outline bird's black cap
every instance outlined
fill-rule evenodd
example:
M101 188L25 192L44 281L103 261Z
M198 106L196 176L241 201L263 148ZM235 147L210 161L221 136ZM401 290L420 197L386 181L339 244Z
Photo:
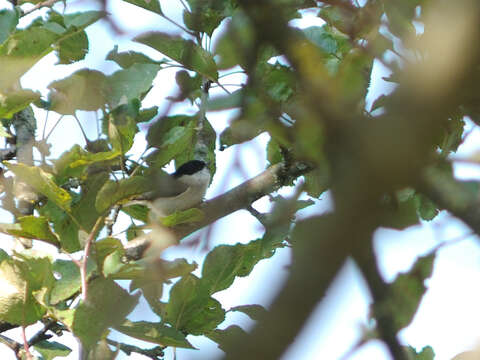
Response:
M184 175L192 175L200 171L204 168L206 167L206 163L200 160L192 160L183 164L177 169L175 173L172 173L173 177L178 178Z

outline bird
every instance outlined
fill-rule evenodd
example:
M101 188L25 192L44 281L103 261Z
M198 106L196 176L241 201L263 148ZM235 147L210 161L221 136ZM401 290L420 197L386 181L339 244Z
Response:
M201 160L190 160L178 167L173 174L169 174L162 172L157 173L153 178L155 189L136 199L142 201L141 203L150 207L158 217L165 217L175 212L188 209L200 203L203 199L210 182L211 176L206 163Z

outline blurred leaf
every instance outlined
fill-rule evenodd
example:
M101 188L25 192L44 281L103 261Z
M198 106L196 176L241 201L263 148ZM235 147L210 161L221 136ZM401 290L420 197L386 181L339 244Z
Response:
M145 55L145 54L133 51L129 51L118 53L118 45L114 45L116 46L106 55L106 60L111 60L117 63L121 67L125 69L130 67L135 64L154 64L159 65L163 63L163 61L156 61L152 59Z
M227 16L231 16L236 6L236 2L231 0L215 0L207 2L196 0L187 0L189 4L191 12L185 10L183 14L183 19L186 26L190 29L196 32L203 32L207 34L211 37L214 30L219 26L221 21Z
M240 10L236 10L233 15L231 21L227 24L226 31L219 35L219 39L215 49L215 55L219 57L218 68L224 70L239 65L246 69L250 50L253 46L254 42L254 30L249 18Z
M390 203L385 204L384 209L384 215L382 221L382 226L389 227L401 230L411 226L419 223L416 200L412 195L405 199L401 199L397 198L394 200L390 200Z
M259 320L266 315L267 311L263 306L254 304L255 305L243 305L230 308L229 311L237 311L245 313L248 316L253 320Z
M438 215L439 211L436 205L429 199L423 195L421 194L416 194L415 199L417 210L419 215L422 220L430 221L432 220Z
M232 325L224 329L217 329L204 335L211 340L217 343L219 348L225 351L227 351L239 338L243 338L247 333L243 329L236 325Z
M382 302L374 304L374 310L378 317L388 313L391 317L393 313L394 326L398 331L404 328L410 324L415 314L426 291L425 280L431 277L435 258L435 252L419 257L408 273L403 273L397 276L393 283L389 285L389 296Z
M236 90L230 94L207 99L207 107L208 111L219 111L224 110L241 107L244 91L240 90Z
M327 31L325 26L312 26L301 30L307 39L311 41L316 45L320 47L326 54L336 54L338 49L337 47L337 43L335 39L331 33Z
M213 80L218 80L218 75L216 65L211 54L206 51L202 48L198 46L191 40L186 40L181 37L159 32L152 32L142 34L133 39L135 41L144 44L153 48L184 66L188 69L201 74Z
M376 110L385 106L388 100L388 98L386 95L382 95L376 99L372 104L370 111L371 112L375 111Z
M435 356L435 354L431 346L427 346L423 347L419 353L412 347L408 345L408 351L413 355L415 360L434 360Z
M108 103L112 109L131 100L139 97L151 87L152 83L160 69L160 65L145 63L135 63L129 67L118 71L114 73L107 78L108 92Z
M136 120L135 120L139 113L139 108L131 103L121 105L113 110L108 115L108 135L114 151L117 151L123 154L129 151L133 144L134 137L138 131Z
M19 90L17 91L9 92L5 94L0 94L0 118L10 118L16 113L24 109L33 102L40 99L40 95L38 92L34 92L30 90Z
M151 120L156 116L158 112L158 108L157 106L153 106L153 107L140 110L140 111L135 120L136 120L137 123L146 122L150 121Z
M158 150L150 154L147 158L147 162L154 165L157 169L165 165L175 157L185 151L192 146L193 141L192 140L195 132L194 123L192 122L186 127L180 126L176 126L172 128L163 136L162 141L158 146Z
M189 274L185 276L174 285L170 292L169 301L165 308L165 316L164 321L170 324L180 331L194 335L200 335L208 331L212 330L225 319L225 312L218 301L210 297L210 293L206 291L203 282L194 275Z
M42 194L62 209L66 211L70 211L71 197L68 192L56 185L52 179L52 175L45 172L40 167L29 166L22 164L16 164L4 162L8 169L14 173L19 180L27 184L37 192Z
M87 359L94 359L111 360L115 360L117 357L119 351L118 350L114 351L109 347L109 345L105 339L102 339L93 346L94 347L89 350L87 357Z
M118 162L120 152L116 151L112 151L93 153L87 151L81 148L79 145L75 144L71 149L63 153L54 163L54 167L57 180L60 184L64 184L69 178L85 178L88 167L94 164L104 165L110 163Z
M89 282L88 289L88 298L87 302L83 302L76 308L71 322L67 324L74 334L79 338L86 349L90 349L101 338L103 334L108 328L119 326L124 322L125 318L132 310L138 301L139 293L135 296L130 295L112 280L110 280L99 277Z
M51 109L61 114L74 114L76 110L94 111L104 106L107 102L108 90L107 77L102 73L96 70L84 69L75 72L67 78L52 82L48 87L51 91L49 98L51 102ZM93 93L91 89L97 89Z
M130 199L136 195L142 194L152 190L152 185L149 178L141 176L134 176L117 181L109 180L105 183L98 193L95 203L95 207L99 213L103 213L115 204L121 201Z
M133 322L127 320L122 324L114 327L116 330L137 339L154 343L164 346L169 346L181 348L194 349L194 348L186 339L185 335L181 332L171 327L162 324L143 321Z
M60 245L58 237L51 231L50 226L46 218L41 216L40 217L32 216L23 216L18 219L18 223L20 224L20 229L13 229L8 231L11 235L23 237L25 238L41 240L49 243L57 247Z
M201 221L204 217L204 213L200 209L196 208L191 208L186 210L176 212L162 219L161 221L164 226L171 227L182 224L192 223Z
M282 162L284 160L281 151L280 147L277 141L273 138L271 138L268 143L267 146L267 160L269 164L270 165L274 165L274 164Z
M18 23L19 15L17 11L15 10L2 9L0 12L0 44L4 42L8 37L15 29Z

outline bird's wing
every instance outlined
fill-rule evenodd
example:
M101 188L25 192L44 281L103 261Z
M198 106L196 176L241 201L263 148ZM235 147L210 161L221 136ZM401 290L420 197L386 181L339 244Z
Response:
M153 173L150 177L152 182L151 187L152 190L136 198L138 199L145 200L151 200L159 198L170 197L174 197L179 195L187 190L188 186L179 181L170 175L160 170Z

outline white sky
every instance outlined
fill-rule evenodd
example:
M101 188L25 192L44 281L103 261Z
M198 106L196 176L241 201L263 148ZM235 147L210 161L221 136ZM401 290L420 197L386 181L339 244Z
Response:
M456 245L442 249L437 257L433 277L428 282L429 289L411 326L400 333L401 340L419 349L427 345L433 346L437 360L447 360L477 344L480 314L477 310L480 299L480 289L477 285L480 272L480 251L477 237L472 238ZM339 360L359 338L361 326L367 319L369 297L353 263L349 262L335 281L322 307L318 308L300 336L284 357L305 360ZM159 53L127 40L146 29L178 32L175 27L160 18L132 5L117 1L117 7L110 10L128 35L118 36L112 42L112 32L105 29L105 22L92 25L88 30L91 53L86 60L74 65L53 66L57 59L51 54L38 63L22 80L22 86L46 93L46 87L51 81L65 77L74 71L87 66L110 73L118 69L114 64L103 60L115 44L119 44L119 51L130 49L147 52L150 57L159 58ZM407 270L418 256L425 253L440 241L449 240L468 233L470 229L443 212L434 222L421 224L403 232L381 229L376 234L376 244L381 270L386 279L392 280L398 272ZM280 250L273 258L260 263L249 277L237 279L231 289L218 293L215 297L221 301L225 309L237 305L256 303L268 305L285 276L290 259L289 250ZM259 236L258 224L247 212L239 212L217 222L214 231L215 243L247 242ZM64 119L52 136L54 155L66 150L74 143L83 144L83 139L77 130L69 130L75 125L73 119ZM155 88L146 100L145 106L157 105L174 90L174 71L162 70L155 81ZM209 359L223 354L212 341L192 337L191 341L200 351L178 350L178 359ZM348 359L352 360L384 360L389 359L382 342L370 342ZM218 153L217 163L219 167L214 183L206 197L211 197L218 193L219 184L237 151L233 148ZM258 151L265 143L267 137L263 136L254 143L242 145L240 150L243 161L260 158ZM183 256L200 264L205 254L199 250L185 249L171 249L164 255L169 258ZM465 157L479 149L480 130L474 130L458 154ZM231 113L219 112L208 116L217 131L223 130ZM476 167L456 166L457 177L480 179L480 172ZM254 324L244 314L228 314L225 327L233 323L248 327ZM152 319L148 306L143 303L128 317L132 319ZM250 177L264 170L265 162L249 161L245 170ZM386 83L378 79L369 96L369 102L388 89ZM82 113L82 119L88 134L94 135L96 131L92 114ZM311 15L293 23L302 27L318 24L318 20ZM164 9L172 18L181 19L181 7L170 6ZM329 206L328 194L324 194L312 211L319 211ZM229 189L245 179L236 173L227 185ZM374 78L379 79L386 74L384 69L376 63ZM14 359L11 350L0 348L2 359ZM143 151L144 143L139 135L136 150ZM50 114L47 129L55 122L55 114ZM260 200L258 207L268 207L267 200ZM115 339L123 339L123 335L115 333ZM129 359L145 359L136 354ZM6 0L0 0L0 7L5 6ZM72 354L68 359L75 359L78 354ZM38 112L41 122L45 115ZM78 10L84 2L78 1ZM128 357L121 353L120 359ZM70 338L71 346L76 343Z

